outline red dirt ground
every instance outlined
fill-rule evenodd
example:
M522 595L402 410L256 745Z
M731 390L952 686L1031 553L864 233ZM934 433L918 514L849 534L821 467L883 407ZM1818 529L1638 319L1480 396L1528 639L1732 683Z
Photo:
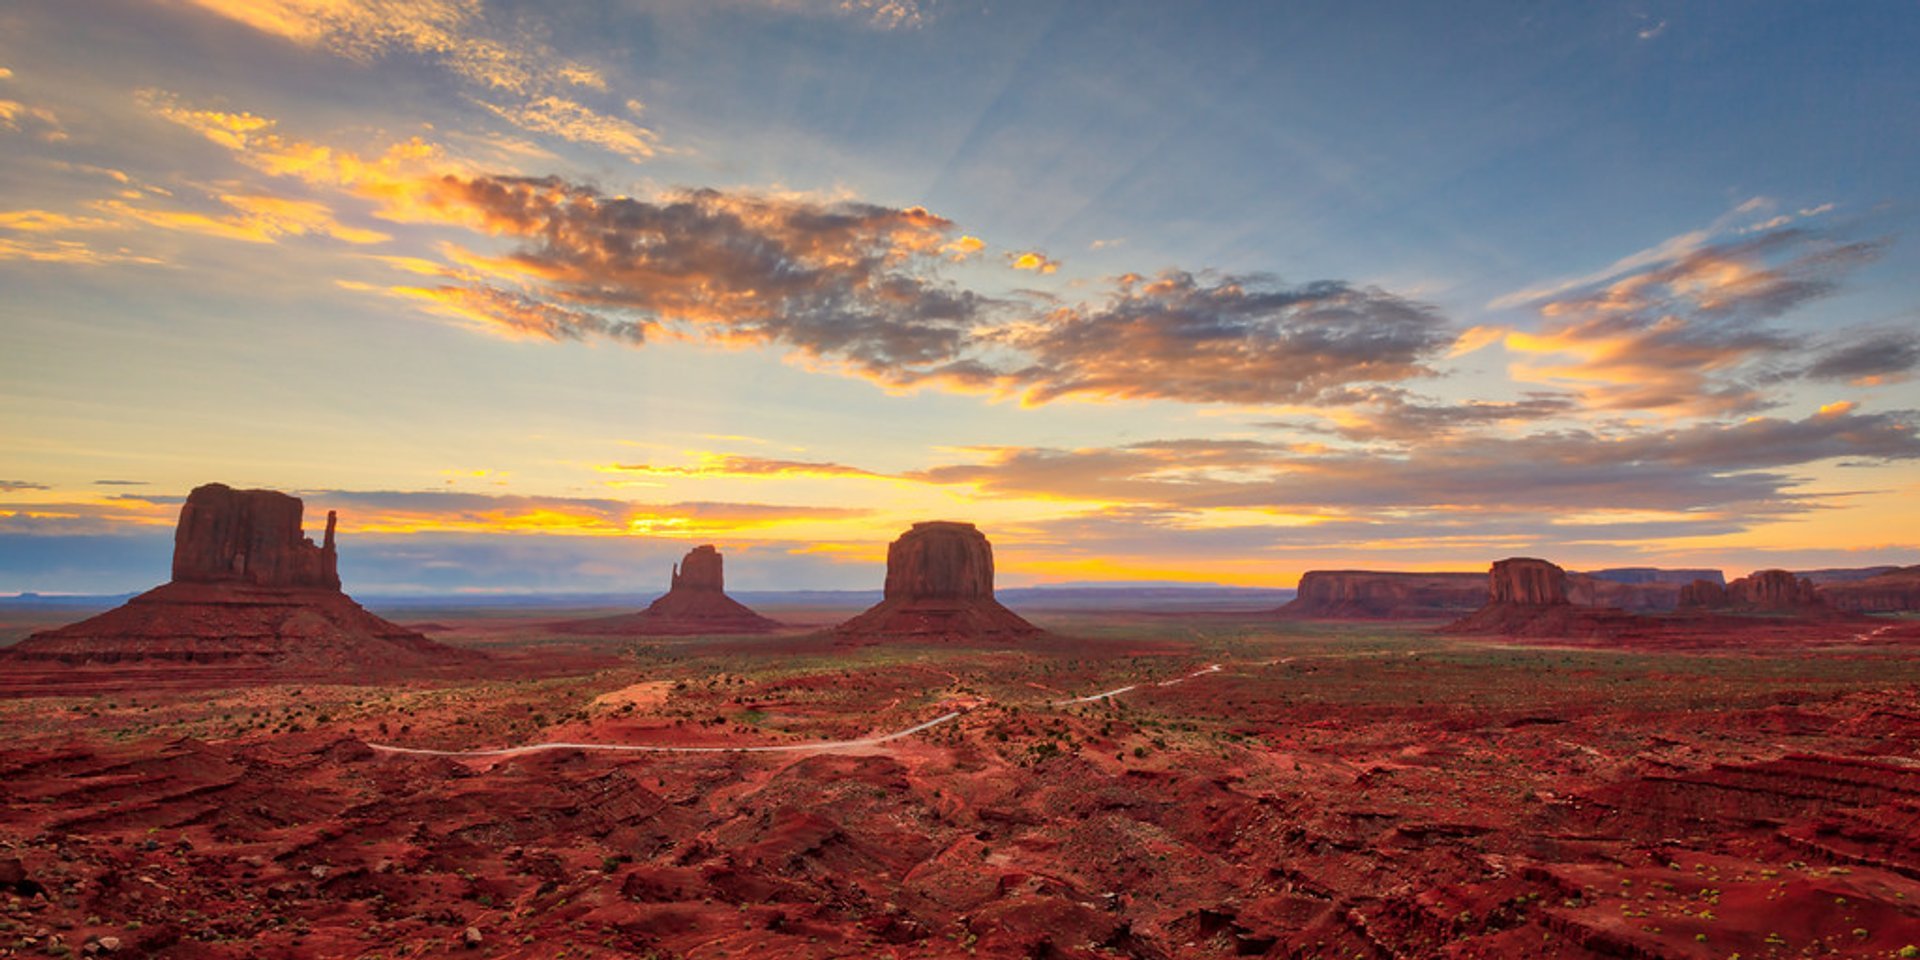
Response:
M1710 623L1651 642L1501 642L1433 635L1427 628L1198 618L1035 618L1051 639L1022 648L840 647L820 636L622 641L552 637L534 617L433 614L435 639L491 652L485 676L425 676L374 685L276 683L42 688L14 682L0 697L0 955L60 955L113 936L124 954L161 956L810 957L1901 957L1920 950L1920 622L1754 627ZM814 752L622 753L558 750L496 759L393 755L368 744L459 750L549 741L686 746L798 746L895 732L955 710L960 719L884 745ZM1055 703L1129 686L1109 700Z

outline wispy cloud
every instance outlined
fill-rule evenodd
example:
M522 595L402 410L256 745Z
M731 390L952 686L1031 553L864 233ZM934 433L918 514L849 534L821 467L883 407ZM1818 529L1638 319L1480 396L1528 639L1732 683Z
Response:
M187 0L199 8L291 42L363 62L406 53L440 65L469 86L474 100L492 113L528 132L598 147L639 161L656 153L656 133L613 112L580 102L583 95L606 95L609 84L597 68L566 58L519 30L494 26L480 0L419 0L398 4L376 0Z
M1510 370L1516 380L1570 389L1594 407L1677 412L1708 415L1751 411L1769 402L1754 384L1767 372L1757 366L1803 347L1803 339L1768 326L1766 322L1834 291L1842 276L1879 256L1885 241L1844 241L1800 228L1785 228L1748 238L1695 247L1663 259L1642 261L1633 270L1593 285L1563 291L1537 304L1543 323L1537 331L1511 331L1504 340L1507 349L1524 357Z

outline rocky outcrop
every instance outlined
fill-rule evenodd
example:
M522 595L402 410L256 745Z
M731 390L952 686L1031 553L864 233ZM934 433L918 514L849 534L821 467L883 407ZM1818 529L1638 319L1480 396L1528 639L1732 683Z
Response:
M1485 573L1426 573L1343 570L1339 571L1309 571L1300 579L1294 599L1277 611L1282 617L1310 619L1441 619L1456 617L1474 610L1484 603L1488 587Z
M1813 583L1784 570L1770 569L1758 571L1729 583L1727 590L1728 607L1765 611L1794 611L1811 609L1824 606Z
M302 533L302 500L271 490L235 490L218 483L195 488L184 503L176 532L173 581L135 597L122 606L77 623L36 634L0 653L3 658L109 669L128 663L202 665L259 670L267 680L291 671L302 675L363 676L398 669L464 663L482 655L445 646L368 612L340 590L335 543L336 516L330 512L322 545L316 546Z
M670 581L670 592L719 593L724 592L723 559L716 547L709 544L695 547L674 567Z
M1817 591L1827 604L1837 610L1861 613L1882 613L1920 611L1920 565L1891 570L1868 578L1817 585Z
M1306 619L1453 619L1471 612L1488 602L1489 582L1485 573L1414 573L1348 570L1307 572L1299 583L1294 600L1276 611L1282 617ZM1719 570L1669 570L1654 568L1619 568L1564 575L1566 600L1573 605L1643 612L1674 610L1683 585L1699 576L1721 581Z
M273 490L237 490L216 482L193 489L184 503L176 530L171 582L179 583L240 583L263 587L340 589L335 542L336 514L329 510L322 546L316 546L302 531L303 502L298 498Z
M553 624L554 632L600 635L704 635L762 633L778 629L783 625L759 614L725 594L722 555L712 544L694 547L672 571L669 591L638 613Z
M1529 607L1564 605L1570 602L1567 595L1567 576L1563 568L1547 561L1533 558L1511 558L1494 562L1489 574L1489 602L1498 605Z
M1677 608L1687 610L1724 608L1727 604L1727 590L1723 584L1700 578L1682 588Z
M1635 618L1617 609L1575 606L1568 596L1568 574L1556 564L1536 558L1510 558L1495 562L1487 575L1487 603L1475 612L1443 628L1446 633L1524 637L1585 637L1608 635L1625 629Z
M997 602L993 590L994 567L990 542L970 523L937 521L918 523L891 544L882 602L834 628L834 633L845 642L867 642L906 640L976 641L998 642L1035 636L1042 631Z

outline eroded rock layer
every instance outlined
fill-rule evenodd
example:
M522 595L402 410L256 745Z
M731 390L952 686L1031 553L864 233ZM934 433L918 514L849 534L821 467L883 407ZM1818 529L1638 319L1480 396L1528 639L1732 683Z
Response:
M269 588L304 587L338 591L340 587L335 540L336 514L328 512L323 544L318 547L302 533L303 502L298 498L273 490L238 490L216 483L196 487L188 496L177 523L171 580L176 583L240 583Z
M858 642L910 639L995 641L1035 636L1042 631L994 600L991 544L971 523L937 521L918 523L889 546L887 574L882 602L836 627L834 633L846 640Z

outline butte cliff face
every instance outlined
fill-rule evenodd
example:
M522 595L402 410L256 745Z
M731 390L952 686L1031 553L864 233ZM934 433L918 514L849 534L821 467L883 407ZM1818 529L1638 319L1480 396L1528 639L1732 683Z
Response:
M1682 609L1712 611L1721 610L1798 616L1831 613L1822 593L1813 582L1784 570L1761 570L1726 584L1724 588L1708 581L1697 581L1684 589L1681 601Z
M672 571L669 592L653 601L646 609L637 613L555 624L555 632L601 635L691 635L761 633L781 628L780 623L760 615L725 594L722 554L712 545L701 545L690 551Z
M1487 575L1487 602L1482 608L1444 628L1447 632L1525 637L1586 636L1604 635L1621 629L1633 619L1624 612L1609 608L1577 606L1569 600L1568 573L1556 564L1536 558L1510 558L1495 562Z
M1564 569L1548 561L1532 558L1511 558L1494 562L1488 577L1491 604L1525 607L1540 607L1570 604L1567 593L1567 575Z
M80 667L110 667L117 664L217 665L236 672L222 677L245 680L258 670L273 678L286 673L337 675L465 662L480 655L442 645L370 613L340 591L335 542L335 514L329 513L323 544L316 546L302 530L302 500L270 490L235 490L219 483L193 489L184 504L176 531L172 581L96 617L30 637L0 654L15 661L55 662Z
M887 573L882 602L833 629L837 636L852 643L908 639L976 641L1003 641L1035 636L1041 631L997 602L993 590L993 560L990 542L973 524L940 521L917 523L889 546Z
M317 547L302 531L303 503L299 498L272 490L236 490L218 483L195 488L184 503L176 530L172 572L173 583L240 583L263 587L340 589L335 542L336 514L328 512L323 544Z
M1736 608L1769 611L1793 611L1810 609L1825 606L1813 583L1784 570L1770 569L1758 571L1729 583L1727 593L1729 605Z

